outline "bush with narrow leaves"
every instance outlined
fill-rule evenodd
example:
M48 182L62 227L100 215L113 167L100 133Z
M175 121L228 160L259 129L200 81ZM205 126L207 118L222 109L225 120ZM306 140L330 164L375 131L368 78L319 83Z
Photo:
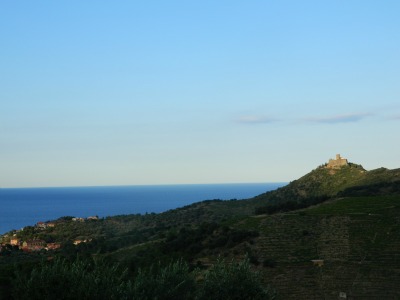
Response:
M28 299L32 300L41 299L47 300L60 299L97 299L128 299L127 291L126 272L121 272L117 266L109 266L101 262L89 261L80 261L70 262L61 259L57 259L52 262L44 262L38 267L32 270L31 274L26 274L17 272L14 282L14 289L13 293L14 299Z
M248 259L238 263L234 262L228 263L220 259L217 262L212 269L205 274L202 287L199 291L198 300L249 300L253 300L262 299L266 300L275 298L274 292L269 288L264 288L258 273L251 271L249 261Z
M159 300L188 299L194 299L196 289L195 272L190 272L187 264L181 260L170 264L162 268L160 264L154 265L148 270L140 270L134 280L132 286L132 291L133 299L150 300L155 299Z
M13 299L19 300L26 299L34 300L39 299L49 300L58 299L67 299L97 300L108 299L163 300L187 299L192 300L219 300L274 299L274 293L269 289L264 288L258 273L251 271L248 258L239 264L234 262L228 263L220 259L210 270L201 274L199 270L190 271L188 264L180 260L163 266L159 263L147 269L140 269L131 281L128 277L126 271L122 271L119 267L91 260L70 262L62 259L56 259L51 262L44 262L29 272L17 271L13 283Z

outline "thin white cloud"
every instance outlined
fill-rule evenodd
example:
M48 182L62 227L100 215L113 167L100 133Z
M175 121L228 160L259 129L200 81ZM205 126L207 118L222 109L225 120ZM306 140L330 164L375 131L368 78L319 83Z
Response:
M356 113L354 114L345 114L332 116L320 117L312 117L305 119L306 121L310 122L319 123L334 124L341 123L345 123L358 122L372 115L371 113Z
M369 117L374 115L371 113L353 113L351 114L346 114L318 117L319 116L314 117L302 118L301 122L313 123L324 124L330 124L353 123L359 122ZM272 123L277 121L281 121L284 123L290 123L296 120L285 119L287 120L279 120L275 118L263 115L247 114L249 115L242 115L233 120L235 122L241 124L265 124ZM400 116L397 116L392 118L400 121ZM299 122L295 122L294 125Z
M263 124L270 123L276 121L276 119L269 117L261 115L242 115L244 116L240 116L234 120L236 123L245 124Z

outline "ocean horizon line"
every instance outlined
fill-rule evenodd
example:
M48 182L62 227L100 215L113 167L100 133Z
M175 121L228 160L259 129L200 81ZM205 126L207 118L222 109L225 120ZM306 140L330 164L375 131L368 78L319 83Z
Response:
M32 186L10 187L0 187L0 189L44 189L73 188L110 188L117 187L115 188L126 187L144 187L167 186L194 186L227 185L249 185L253 184L257 185L262 184L287 184L290 182L282 181L270 181L266 182L232 182L210 183L171 183L149 184L136 184L106 185L77 185L55 186Z

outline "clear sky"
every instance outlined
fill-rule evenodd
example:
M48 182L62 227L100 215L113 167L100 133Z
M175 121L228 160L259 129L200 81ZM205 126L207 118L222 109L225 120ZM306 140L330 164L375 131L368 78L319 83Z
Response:
M400 1L351 0L347 1L264 1L173 1L30 1L1 1L0 6L0 187L117 185L196 183L277 182L294 180L338 154L369 169L380 167L400 168Z

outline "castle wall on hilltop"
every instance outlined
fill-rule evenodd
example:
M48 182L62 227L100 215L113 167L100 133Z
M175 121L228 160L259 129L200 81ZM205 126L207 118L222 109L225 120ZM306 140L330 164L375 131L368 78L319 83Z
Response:
M348 160L344 158L341 157L340 154L337 154L336 157L336 159L330 159L327 165L327 168L339 168L343 166L347 166L348 164Z

